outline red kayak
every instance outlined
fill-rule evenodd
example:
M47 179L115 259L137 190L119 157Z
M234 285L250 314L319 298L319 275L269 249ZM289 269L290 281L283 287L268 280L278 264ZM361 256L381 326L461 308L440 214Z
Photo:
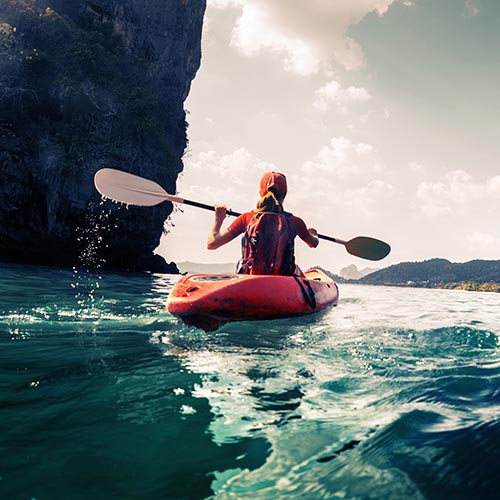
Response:
M167 300L167 310L172 314L179 317L186 325L199 327L207 331L215 330L222 324L232 321L264 320L299 316L313 313L338 304L338 288L334 281L321 271L316 269L312 269L304 273L304 277L292 276L253 275L235 274L194 274L183 277L175 284Z

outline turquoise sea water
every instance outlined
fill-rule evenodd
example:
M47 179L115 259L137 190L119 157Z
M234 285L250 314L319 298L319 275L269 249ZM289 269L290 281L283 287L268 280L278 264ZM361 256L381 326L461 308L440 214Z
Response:
M185 327L164 310L165 299L176 277L144 274L104 274L0 264L0 498L5 499L311 499L500 499L500 343L500 294L341 285L339 305L328 312L299 319L226 325L212 334Z

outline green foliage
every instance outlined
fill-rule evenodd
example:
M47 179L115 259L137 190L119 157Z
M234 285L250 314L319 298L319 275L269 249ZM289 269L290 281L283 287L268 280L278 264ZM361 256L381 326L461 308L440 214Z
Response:
M479 285L479 291L493 292L500 293L500 283L483 283Z
M500 293L500 283L486 282L488 283L477 283L473 281L468 282L454 283L448 283L443 286L443 288L447 289L459 290L474 291L493 292Z
M130 94L127 102L129 114L129 118L133 127L141 133L146 134L157 135L160 126L157 114L158 104L158 98L152 91L144 87L135 89Z
M7 51L12 49L15 43L15 28L10 25L11 24L5 23L0 23L0 53Z

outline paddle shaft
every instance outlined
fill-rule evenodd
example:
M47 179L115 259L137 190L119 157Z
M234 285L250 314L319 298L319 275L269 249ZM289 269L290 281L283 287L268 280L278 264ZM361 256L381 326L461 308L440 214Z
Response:
M213 205L210 205L199 202L194 201L181 198L178 198L178 202L195 207L200 208L207 210L214 211L215 213L215 209ZM227 215L237 217L242 214L241 213L228 209L226 212Z
M215 211L214 206L195 201L182 198L177 198L176 196L178 202L195 207L204 209L206 210ZM329 236L321 234L317 234L318 238L329 241L345 245L347 242L343 240ZM226 213L227 215L237 217L242 214L238 212L228 209Z
M317 233L318 238L336 243L343 244L344 246L347 242L343 240L329 236Z

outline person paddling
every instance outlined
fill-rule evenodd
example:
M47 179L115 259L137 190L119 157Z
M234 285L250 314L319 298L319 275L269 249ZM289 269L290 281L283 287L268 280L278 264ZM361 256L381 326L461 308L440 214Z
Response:
M220 231L228 209L223 205L215 205L215 219L207 240L207 248L211 250L218 248L244 233L242 244L242 258L238 265L238 273L244 274L271 275L285 275L302 274L295 263L294 250L294 240L297 235L311 247L316 248L319 243L318 232L313 228L308 228L302 219L284 211L283 202L287 192L287 183L285 175L277 172L265 172L261 179L259 193L261 197L257 204L257 209L241 214L226 230Z

